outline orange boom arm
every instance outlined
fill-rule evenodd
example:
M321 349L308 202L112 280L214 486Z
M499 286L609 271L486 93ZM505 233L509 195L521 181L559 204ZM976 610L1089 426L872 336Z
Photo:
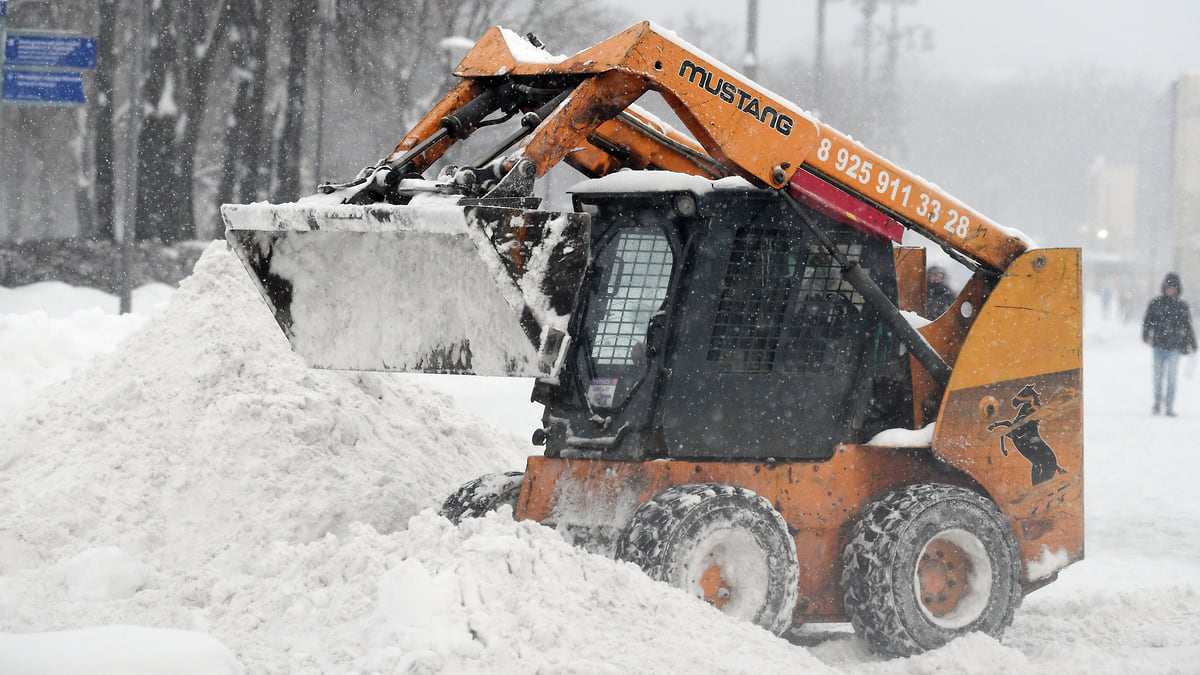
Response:
M568 92L546 116L527 123L537 125L491 170L499 176L511 171L519 160L528 160L538 177L563 160L594 177L621 168L657 168L711 177L738 174L758 185L784 190L792 182L810 184L796 172L804 171L873 206L905 226L993 270L1002 271L1028 247L1024 241L950 195L809 115L792 103L733 72L718 61L646 21L572 57L556 60L508 31L492 27L455 70L462 81L412 129L385 163L393 168L407 164L407 171L427 169L457 138L464 138L482 117L465 121L466 132L447 132L447 122L488 92L504 86L518 90ZM656 91L664 98L696 140L648 121L633 103L647 91ZM523 114L536 110L537 100L516 104ZM488 112L503 105L497 96L495 106L479 106Z

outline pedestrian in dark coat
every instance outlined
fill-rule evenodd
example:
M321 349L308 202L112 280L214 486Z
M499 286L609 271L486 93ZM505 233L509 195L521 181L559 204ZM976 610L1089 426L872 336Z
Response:
M1198 349L1188 305L1179 298L1182 293L1180 279L1176 273L1168 273L1163 280L1160 295L1152 300L1148 307L1143 321L1142 334L1143 341L1152 347L1154 352L1153 381L1154 398L1153 415L1165 410L1166 415L1175 417L1174 404L1178 367L1181 354L1191 354Z
M945 270L937 266L933 266L928 269L926 290L927 298L927 304L925 318L932 320L937 319L952 305L956 298L956 294L945 284Z

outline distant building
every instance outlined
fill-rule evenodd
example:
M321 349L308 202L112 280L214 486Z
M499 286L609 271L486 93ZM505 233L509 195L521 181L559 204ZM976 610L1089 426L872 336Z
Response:
M1110 164L1099 160L1092 169L1089 182L1089 223L1090 247L1099 252L1111 254L1121 254L1134 250L1137 222L1137 167L1131 164Z
M1106 318L1118 318L1128 319L1137 300L1130 287L1131 280L1139 276L1139 264L1135 246L1138 218L1138 168L1132 164L1112 164L1098 158L1093 164L1088 175L1088 202L1087 219L1082 229L1084 290L1099 296L1101 309Z
M1143 296L1157 291L1157 281L1168 271L1175 270L1183 274L1186 289L1189 276L1195 277L1191 289L1200 288L1200 73L1181 77L1160 101L1144 134L1139 164L1138 213L1136 248L1141 268L1140 283L1145 286Z

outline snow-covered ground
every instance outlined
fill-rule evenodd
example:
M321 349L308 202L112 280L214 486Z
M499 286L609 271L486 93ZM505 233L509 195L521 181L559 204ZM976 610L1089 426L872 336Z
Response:
M454 527L431 511L454 486L480 473L521 467L539 411L528 402L528 381L346 374L308 369L289 349L236 260L217 243L180 288L146 287L135 294L134 315L117 317L112 297L55 283L0 291L0 607L0 673L432 673L824 673L1200 673L1200 452L1200 385L1185 360L1177 419L1149 416L1149 351L1138 342L1137 327L1087 315L1085 360L1087 559L1063 571L1057 582L1027 597L1002 643L976 634L912 659L883 660L870 655L845 625L805 627L781 640L644 577L637 569L571 548L545 527L495 516Z

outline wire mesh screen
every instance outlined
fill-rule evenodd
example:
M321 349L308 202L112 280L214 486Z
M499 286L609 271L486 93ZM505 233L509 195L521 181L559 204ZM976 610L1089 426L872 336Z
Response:
M774 360L797 262L795 248L798 242L784 230L774 227L756 226L743 229L736 234L717 311L708 353L708 360L718 362L721 372L746 373L768 373Z
M809 374L828 373L852 357L842 344L848 322L862 311L863 299L841 275L840 267L831 255L816 243L804 249L794 233L768 226L754 226L742 230L735 237L709 346L708 361L717 363L721 372L747 374L775 372ZM849 237L834 234L834 243L850 261L858 261L862 255L862 245ZM789 298L795 290L795 305L789 317Z
M791 334L783 348L783 357L780 361L780 372L815 375L832 373L854 357L845 341L847 325L862 311L864 301L861 295L842 277L840 267L832 256L821 246L814 244L808 249L797 293L796 309ZM849 240L848 236L833 235L834 244L851 263L861 259L862 245Z
M673 265L673 255L666 235L659 230L622 230L599 261L606 269L603 289L595 300L604 313L596 323L592 343L592 357L596 365L618 366L633 365L639 358L638 348L642 348L651 318L661 307L666 297Z
M834 258L824 248L817 244L812 244L806 255L799 291L800 297L815 296L822 297L837 296L855 306L858 311L862 309L864 300L848 281L842 278L840 268ZM839 251L852 263L861 260L863 245L850 240L848 235L839 233L830 235Z

